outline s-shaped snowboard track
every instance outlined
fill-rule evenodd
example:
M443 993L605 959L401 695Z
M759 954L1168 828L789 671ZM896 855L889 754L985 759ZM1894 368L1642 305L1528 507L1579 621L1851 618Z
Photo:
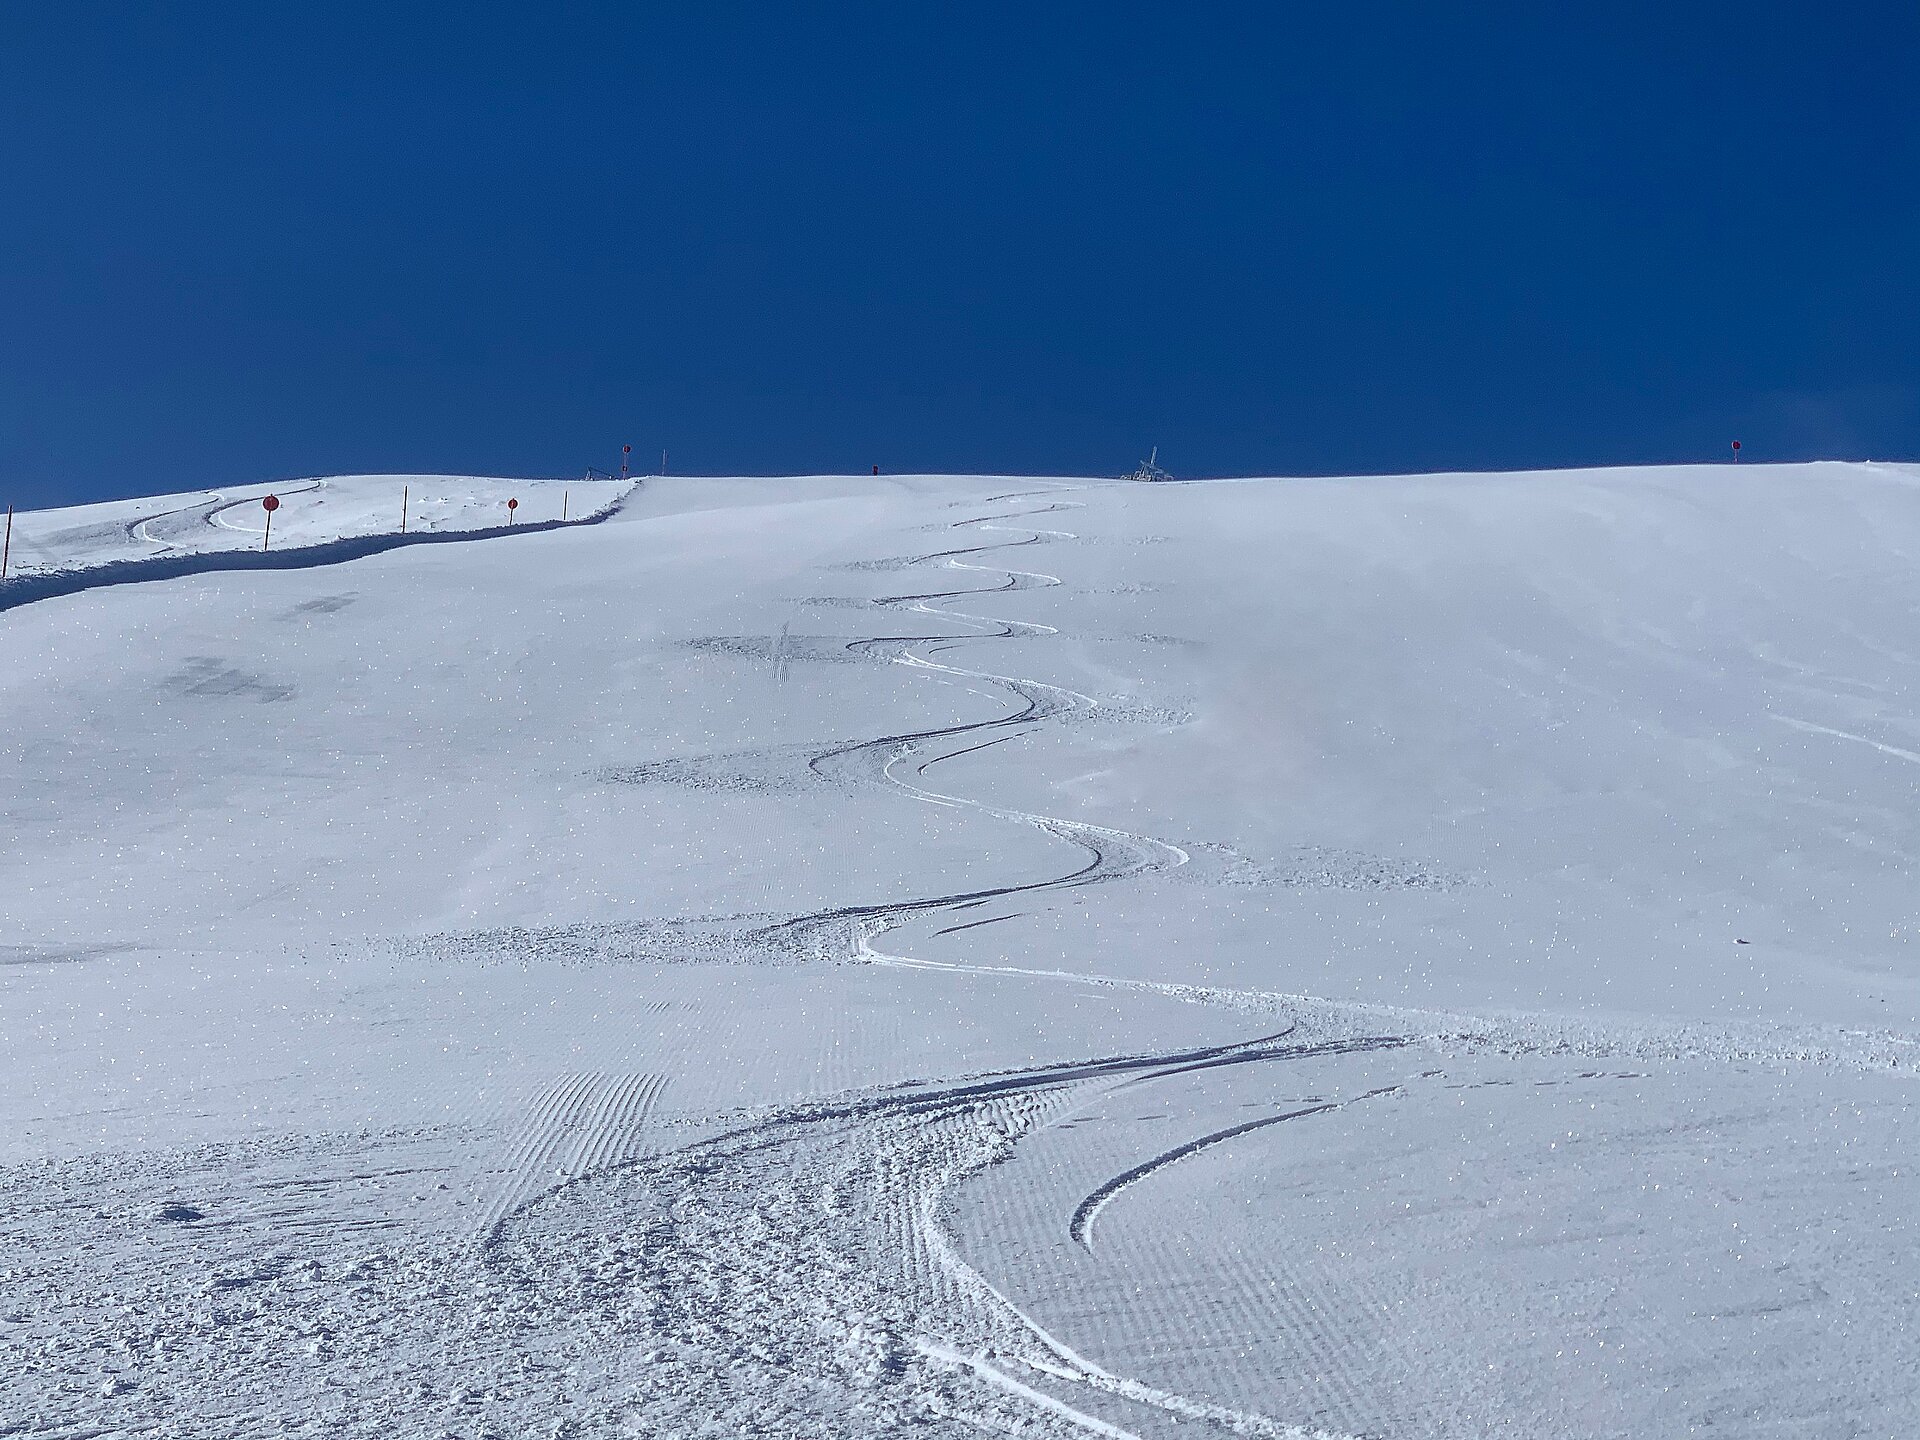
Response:
M717 1137L599 1169L499 1216L482 1250L502 1289L552 1316L525 1315L514 1328L559 1340L550 1364L609 1377L597 1402L607 1425L727 1425L744 1420L782 1434L976 1433L1129 1436L1165 1432L1297 1437L1316 1433L1114 1374L1060 1340L963 1259L942 1224L954 1185L1010 1157L1020 1140L1073 1115L1104 1090L1211 1069L1398 1047L1400 1036L1302 1037L1298 1027L1198 1050L1078 1061L940 1083L923 1082L792 1106ZM932 790L903 775L1016 738L1047 719L1098 707L1093 698L1037 680L960 667L932 657L969 641L1054 633L1048 626L976 616L937 602L1061 583L1044 573L973 563L970 558L1069 535L1037 529L1026 535L918 557L954 569L1004 574L1001 585L889 596L872 603L950 621L975 633L860 637L849 649L893 649L895 662L1005 689L1018 705L1001 718L888 735L819 752L810 764L827 781L892 787L923 803L973 810L1048 832L1084 852L1080 866L1053 877L843 907L791 919L758 932L768 942L837 942L869 962L915 963L873 950L868 941L918 915L967 908L989 898L1053 891L1152 873L1187 862L1179 847L1103 826L991 805ZM1037 510L959 522L978 527L1067 509L1058 501ZM1071 1237L1085 1245L1089 1218L1074 1216Z
M258 508L267 489L262 486L260 494L230 500L222 491L209 491L205 498L190 505L149 515L128 523L124 529L129 537L158 547L158 553L177 549L176 541L202 526L254 534L261 533L258 528L236 525L222 517L232 512ZM312 493L327 488L325 479L316 478L302 481L286 482L272 488L273 493L284 496ZM168 534L157 534L152 527L160 523Z
M965 559L1077 537L1065 530L1017 526L1018 537L932 552L910 562L1005 577L1000 584L877 597L871 605L936 618L965 628L959 633L866 636L846 642L851 652L891 651L894 663L956 679L997 686L1017 702L1016 708L997 718L887 735L825 750L809 760L812 773L834 784L888 786L922 803L970 811L1041 830L1081 850L1082 864L1058 876L978 887L972 890L844 906L786 920L762 930L757 938L873 958L867 942L919 915L974 906L988 900L1063 890L1166 871L1188 863L1190 855L1176 845L1109 827L999 806L928 788L900 773L911 761L916 778L938 764L1023 736L1050 719L1099 711L1100 702L1088 695L1037 680L956 665L931 658L965 644L1058 633L1051 625L982 616L933 603L1061 585L1058 575ZM983 516L957 522L954 527L1007 532L998 521L1027 519L1077 508L1079 502L1056 499L1038 508ZM994 497L988 504L1028 498L1019 494Z
M144 556L15 574L0 582L0 612L43 601L120 585L139 584L213 573L300 570L343 564L400 549L501 539L602 524L619 512L632 489L599 509L574 518L441 531L421 530L353 535L303 544L291 544L269 551L251 545L205 550L181 549L178 542L208 527L251 536L262 532L224 517L258 506L261 494L229 500L224 492L211 491L193 504L128 521L123 528L129 539L155 548ZM277 495L304 494L327 487L324 479L273 486Z

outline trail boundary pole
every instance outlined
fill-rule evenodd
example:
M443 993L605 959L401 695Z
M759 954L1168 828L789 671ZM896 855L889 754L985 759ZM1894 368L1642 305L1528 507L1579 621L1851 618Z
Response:
M10 549L11 533L13 522L13 508L10 503L7 508L5 527L5 536L4 543L0 545L0 579L5 579L7 574L10 560Z
M267 550L270 544L271 524L274 512L280 507L280 501L276 495L270 494L263 498L262 503L263 508L266 513L266 522L263 537L263 553Z
M562 518L563 522L568 519L569 509L570 490L563 490L563 511Z
M408 523L408 512L410 496L410 485L403 485L403 505L400 532L406 534Z

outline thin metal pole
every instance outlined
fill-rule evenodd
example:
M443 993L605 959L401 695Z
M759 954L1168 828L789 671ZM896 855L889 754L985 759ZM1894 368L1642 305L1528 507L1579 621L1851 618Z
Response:
M563 489L563 522L568 519L568 510L570 491Z
M4 545L0 545L0 579L6 578L8 566L10 559L10 544L13 519L13 508L10 503L7 508Z
M265 530L263 536L263 552L269 548L271 528L271 524L273 512L271 509L266 512L266 519Z
M407 532L408 514L408 507L410 495L410 485L403 485L403 504L402 521L400 529L403 534Z

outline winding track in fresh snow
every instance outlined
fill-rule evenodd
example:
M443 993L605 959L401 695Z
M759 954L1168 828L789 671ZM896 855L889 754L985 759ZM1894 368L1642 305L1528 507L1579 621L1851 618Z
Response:
M903 1406L928 1418L955 1418L938 1404L936 1371L958 1372L1004 1397L998 1423L1123 1437L1134 1432L1046 1391L1063 1385L1104 1395L1103 1408L1241 1435L1300 1436L1301 1428L1166 1391L1107 1371L1057 1340L961 1257L940 1223L952 1185L1008 1155L1020 1139L1080 1109L1091 1094L1217 1068L1400 1047L1401 1035L1352 1035L1286 1044L1296 1024L1276 1033L1186 1052L1076 1062L796 1106L745 1128L590 1176L495 1210L483 1245L496 1263L537 1273L578 1264L577 1255L546 1250L554 1234L600 1233L633 1210L614 1200L603 1223L580 1229L576 1208L633 1183L665 1196L670 1237L650 1248L662 1289L704 1295L707 1309L673 1316L710 1350L716 1333L731 1336L730 1364L759 1358L771 1337L806 1325L805 1317L852 1308L843 1293L857 1276L896 1324L883 1343ZM1058 875L958 892L849 905L788 919L756 933L761 942L851 924L855 958L910 967L920 962L875 951L870 940L912 916L970 908L989 899L1064 889L1171 869L1189 860L1178 846L1107 827L973 801L915 783L934 765L1023 736L1048 718L1098 707L1093 697L1031 679L931 659L970 641L1057 633L1049 626L977 616L935 602L1062 583L1045 572L1004 568L1001 585L882 597L870 603L954 622L975 634L866 636L847 642L850 651L891 649L895 663L1001 687L1019 703L1003 717L883 736L818 752L808 764L823 779L892 788L923 804L965 809L1039 829L1083 850L1084 864ZM1268 1121L1195 1140L1117 1178L1072 1223L1082 1244L1094 1213L1123 1188L1185 1156ZM1070 536L1072 532L1036 529L1020 538L952 549L917 558L976 573L1000 568L963 559ZM957 524L1004 531L996 522L1065 510L1058 501L1039 510L981 517ZM797 1362L818 1383L831 1383L831 1353ZM1140 990L1193 1001L1197 989L1138 982ZM670 1176L701 1175L696 1190ZM1026 1369L1032 1382L1007 1373L1008 1364ZM716 1189L734 1203L715 1203L704 1193Z
M182 530L191 531L196 520L202 525L241 533L260 534L261 530L232 524L220 518L225 513L248 506L257 506L267 493L285 496L312 493L327 487L325 478L314 478L302 481L290 481L277 485L270 481L259 493L228 501L225 491L210 490L205 498L189 505L149 515L127 523L124 530L130 538L170 550L177 548L175 541L153 533L151 528L156 522L178 521Z
M1221 1143L1267 1127L1337 1110L1348 1104L1401 1091L1401 1086L1387 1086L1368 1091L1348 1101L1329 1101L1307 1106L1233 1126L1201 1136L1165 1151L1117 1175L1089 1193L1076 1209L1069 1223L1069 1235L1085 1248L1091 1251L1093 1225L1098 1216L1122 1191L1179 1162Z
M159 546L165 549L173 548L172 542L151 534L148 527L154 522L178 516L202 512L207 505L219 505L225 498L220 491L209 491L206 498L196 502L192 505L141 517L128 523L124 528L127 535L134 540Z
M843 906L783 920L748 935L763 944L854 927L853 957L881 963L897 959L872 950L867 941L917 914L970 906L996 897L1066 889L1165 869L1187 863L1189 856L1179 847L1107 827L991 805L926 788L903 777L896 769L934 746L941 752L916 763L916 776L941 763L1018 737L1049 717L1099 707L1093 697L1039 681L945 664L915 652L918 645L947 649L968 641L1057 633L1053 627L1030 622L992 619L928 603L1062 583L1057 576L1008 568L1003 585L881 597L870 604L936 617L971 629L976 633L866 636L845 642L851 652L890 648L897 664L998 685L1020 700L1019 707L1000 718L887 735L817 752L807 762L817 776L859 785L881 784L928 805L967 809L1041 830L1080 848L1087 858L1078 868L1058 876L953 893ZM538 1180L554 1168L549 1161L563 1123L551 1115L542 1120L537 1106L535 1132L551 1133L547 1140L523 1139L520 1147L534 1157L509 1166L512 1176L484 1215L482 1234L491 1234L513 1214L554 1187ZM968 563L961 558L1042 543L1045 537L1072 538L1072 531L1037 529L1019 531L1020 538L947 549L914 558L916 564L944 561L949 568L986 572L996 567ZM1035 511L1000 513L957 522L953 528L1007 529L993 522L1063 511L1075 502L1055 502Z
M932 616L972 629L972 634L873 635L846 642L849 651L891 650L895 663L952 677L997 685L1020 703L1003 717L885 735L821 751L808 764L823 779L862 783L880 781L925 804L972 811L1041 830L1083 850L1085 863L1060 875L969 890L837 907L784 920L759 932L765 938L806 934L849 924L860 926L863 939L890 929L913 915L967 906L995 898L1066 889L1167 870L1189 863L1189 854L1176 845L1105 826L1003 807L927 788L902 777L895 767L916 760L915 774L1027 732L1035 724L1060 715L1099 709L1099 701L1082 693L1032 679L949 664L929 657L969 642L1058 633L1054 627L1031 622L991 618L929 603L1061 584L1058 575L969 562L961 558L1075 537L1071 531L1021 526L1021 538L946 549L915 557L917 565L942 560L947 568L1004 574L1003 584L879 597L872 605ZM1034 510L999 513L957 522L954 526L1007 531L995 522L1063 512L1079 502L1058 500ZM924 751L956 739L973 741L921 760ZM984 503L1021 499L1026 495L1003 495Z
M268 551L253 548L172 553L172 543L143 531L149 522L198 512L205 520L209 504L221 509L259 501L260 496L223 504L219 493L194 505L129 522L126 529L131 538L164 548L165 553L59 570L30 572L0 580L0 612L41 601L119 585L154 582L216 572L306 569L337 565L412 546L480 541L600 524L616 515L633 489L600 510L569 520L536 521L455 531L415 531L356 536Z
M227 513L249 505L259 505L264 496L255 496L217 506L207 511L202 518L204 525L237 532L251 534L263 533L264 526L259 528L237 525L222 518ZM317 478L308 482L282 490L271 490L267 493L278 495L310 493L327 487L326 480Z
M1134 1435L1128 1425L1197 1427L1197 1432L1299 1437L1308 1431L1110 1373L1051 1334L962 1258L942 1224L952 1186L1011 1154L1018 1143L1114 1087L1163 1081L1221 1067L1275 1063L1404 1045L1400 1035L1295 1036L1298 1026L1289 1015L1269 1034L1185 1051L1084 1060L818 1099L789 1107L714 1137L649 1153L598 1152L569 1174L554 1175L558 1144L589 1091L580 1079L562 1080L539 1109L513 1168L518 1177L485 1214L479 1256L494 1274L519 1278L536 1305L583 1305L560 1316L578 1334L616 1330L614 1316L647 1313L649 1354L673 1353L732 1377L763 1371L764 1383L685 1387L643 1366L636 1411L658 1428L693 1396L701 1420L727 1419L730 1394L762 1396L803 1386L810 1419L824 1412L852 1423L878 1396L913 1429L950 1422L1030 1434ZM1018 702L1004 717L889 735L815 752L808 763L822 779L895 790L920 803L977 812L1049 833L1084 852L1083 863L1058 875L953 893L895 898L792 917L754 933L763 945L824 928L851 927L852 958L911 966L919 962L876 952L869 941L913 916L966 909L994 897L1052 891L1156 872L1187 862L1179 847L1103 826L973 801L916 783L932 766L1021 736L1049 718L1098 707L1093 698L1055 685L931 659L968 641L1055 633L1051 627L972 615L936 602L1061 583L1040 571L1007 569L1002 585L882 597L873 604L936 617L975 633L857 637L849 650L892 650L895 663L1001 687ZM981 573L980 556L1069 534L1037 530L1022 537L936 552L919 560ZM605 1260L608 1236L644 1236L647 1270L636 1278L626 1251ZM1192 988L1139 983L1143 992L1198 999ZM958 523L997 530L1001 514ZM548 1276L574 1276L555 1294ZM1281 1006L1233 1006L1270 1014Z

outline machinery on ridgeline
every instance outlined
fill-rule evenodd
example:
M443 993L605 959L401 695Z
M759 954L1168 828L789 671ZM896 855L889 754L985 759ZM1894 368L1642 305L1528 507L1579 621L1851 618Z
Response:
M1164 482L1174 478L1157 464L1157 445L1148 457L1134 471L1122 478L1134 481L1147 482Z

